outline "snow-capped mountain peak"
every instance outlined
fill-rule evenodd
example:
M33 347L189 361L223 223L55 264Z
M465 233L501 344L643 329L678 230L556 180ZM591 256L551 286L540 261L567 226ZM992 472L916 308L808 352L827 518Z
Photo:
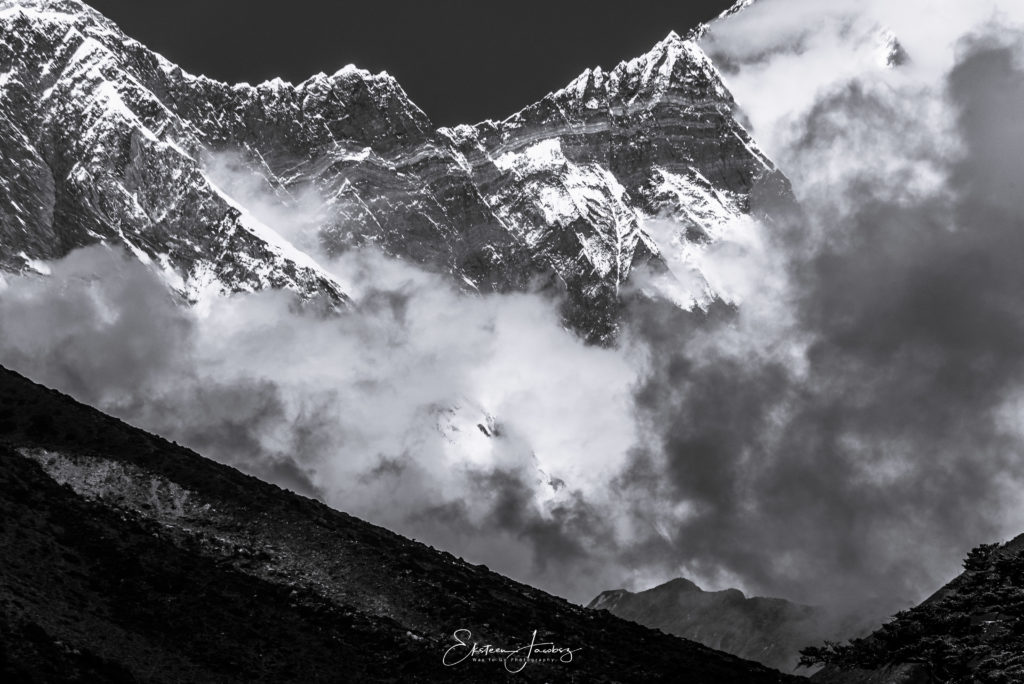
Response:
M78 1L4 0L0 6L0 143L1 267L21 271L29 260L50 259L97 240L122 245L143 260L160 266L170 285L194 302L203 293L284 287L342 305L347 295L323 264L334 254L368 243L431 268L449 272L460 285L479 291L521 289L545 282L567 294L567 322L594 341L614 337L621 289L636 266L661 260L661 247L643 226L648 217L670 215L678 222L684 250L715 234L715 224L748 211L745 196L762 175L777 173L734 117L735 103L710 60L693 39L671 33L645 54L608 69L591 68L561 89L501 121L437 130L389 73L374 74L352 65L293 84L277 78L255 85L226 83L188 73L123 34L115 25ZM203 158L226 151L242 156L285 203L293 189L313 188L324 200L319 223L297 242L264 221L206 174ZM710 295L703 290L690 298L698 304Z

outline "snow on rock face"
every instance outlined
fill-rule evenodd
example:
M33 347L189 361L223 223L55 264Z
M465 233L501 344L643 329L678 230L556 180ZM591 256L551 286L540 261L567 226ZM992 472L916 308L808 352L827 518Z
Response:
M340 306L347 300L341 286L317 263L214 184L203 170L201 156L211 151L240 151L285 199L292 189L312 187L326 200L314 240L328 256L370 242L390 253L449 273L465 287L483 291L525 289L539 282L565 291L567 322L593 341L614 338L622 285L638 265L662 261L660 247L644 228L646 218L666 215L678 223L682 244L696 247L715 236L717 225L749 211L747 198L755 183L776 171L734 117L735 104L711 62L695 42L672 33L649 52L609 70L589 69L562 89L502 121L437 130L388 73L372 74L351 65L294 85L278 79L255 85L231 85L189 74L125 35L113 24L77 0L0 0L0 269L22 270L27 260L55 258L76 247L100 240L123 245L140 259L158 264L169 285L194 302L201 294L287 287L306 297L323 296Z
M306 296L325 295L338 305L345 301L344 292L322 271L298 262L278 246L243 228L240 211L226 202L204 178L195 153L203 147L199 130L178 115L157 95L166 64L89 8L76 2L23 1L0 4L0 73L4 73L0 148L13 150L11 168L3 168L4 192L0 194L0 211L4 216L0 266L17 271L14 254L22 250L34 259L53 259L76 247L100 240L122 245L144 262L159 262L169 285L186 296L197 288L197 277L215 273L215 291L226 292L286 286Z
M908 54L896 35L889 28L881 28L877 30L875 38L876 46L876 59L880 67L889 68L895 68L906 64L910 59Z
M622 287L636 266L654 262L664 269L663 248L677 249L677 241L659 245L643 226L650 217L671 218L684 249L696 248L719 233L719 227L749 211L748 194L764 176L779 175L734 117L735 104L713 65L694 41L671 34L646 54L620 64L610 71L590 68L565 87L501 122L486 121L473 128L444 129L472 166L477 183L495 214L524 242L534 260L549 263L569 291L569 317L582 323L594 337L613 336ZM703 287L684 299L692 306L708 303L708 294ZM681 274L686 282L700 282L699 275Z

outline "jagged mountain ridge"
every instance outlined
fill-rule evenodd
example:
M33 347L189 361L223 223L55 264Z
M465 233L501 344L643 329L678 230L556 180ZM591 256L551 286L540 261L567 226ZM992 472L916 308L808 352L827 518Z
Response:
M171 286L194 302L206 293L284 287L343 306L346 292L317 259L369 242L391 254L449 272L465 287L484 291L546 287L566 292L568 321L594 340L613 336L621 288L637 264L658 263L661 249L698 250L726 222L749 211L750 191L765 179L786 184L733 115L736 105L711 62L693 39L671 34L650 52L607 71L591 68L564 88L503 121L437 129L391 76L348 67L294 85L281 81L231 85L187 73L123 34L115 25L76 0L5 0L0 3L0 173L0 267L19 271L98 239L122 245L161 269ZM316 233L298 240L264 224L208 176L203 154L224 150L239 151L285 204L303 189L313 187L325 202ZM647 216L671 214L679 224L677 244L660 246L642 226ZM692 304L704 303L716 294L708 286L692 293Z
M0 368L0 467L3 561L0 565L0 670L6 681L129 681L133 682L336 681L466 682L495 681L687 682L711 684L797 681L778 672L557 598L203 458ZM579 650L571 664L532 659L520 673L506 675L501 662L481 661L445 667L441 660L457 629L470 629L474 640L499 646L521 646L535 629L541 639Z
M644 591L632 592L622 589L602 592L588 604L588 608L609 611L616 616L758 662L783 671L793 671L800 659L799 650L812 643L865 633L879 622L846 620L840 625L822 609L793 603L784 599L760 597L746 597L740 590L705 591L690 580L678 578Z
M33 265L39 260L59 257L74 248L100 240L125 246L141 259L159 266L177 290L195 293L216 280L229 290L251 290L263 287L289 287L309 296L322 293L338 303L345 297L328 275L269 233L236 208L207 181L195 159L197 140L190 124L174 114L155 93L161 89L143 69L125 68L127 61L159 63L151 53L127 38L98 14L75 2L29 2L0 4L0 69L3 93L0 99L0 124L6 169L0 169L3 188L0 261L7 269Z

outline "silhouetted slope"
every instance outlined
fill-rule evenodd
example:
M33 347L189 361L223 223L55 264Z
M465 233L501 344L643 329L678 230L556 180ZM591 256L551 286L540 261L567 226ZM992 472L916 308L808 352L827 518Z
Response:
M0 667L6 681L457 681L523 681L748 683L792 681L785 675L687 641L664 635L603 613L589 611L248 476L134 428L0 368L0 539ZM560 646L582 649L569 664L531 661L520 674L507 675L500 662L475 662L445 668L440 659L461 627L482 643L518 647L533 633Z
M175 681L302 681L340 679L342 671L357 681L378 681L386 671L409 681L441 673L442 665L426 644L411 640L397 622L337 606L312 592L294 590L253 577L216 558L189 551L186 541L166 534L159 524L87 501L51 480L37 464L3 447L0 471L2 533L5 559L0 567L3 589L2 633L5 682L68 680L134 682L140 679Z
M804 650L806 661L828 665L812 679L829 684L911 684L935 682L950 684L984 683L997 684L1024 682L1024 539L1023 535L1006 544L982 545L973 550L964 562L964 572L917 607L899 613L888 623L868 637L843 644L830 644Z

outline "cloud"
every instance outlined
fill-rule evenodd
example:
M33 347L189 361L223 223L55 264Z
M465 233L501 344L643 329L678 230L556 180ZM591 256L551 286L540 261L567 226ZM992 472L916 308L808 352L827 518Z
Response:
M758 137L790 177L802 211L723 227L721 242L688 256L725 300L688 312L658 298L632 297L624 339L616 349L587 346L562 327L557 303L532 294L466 295L442 277L366 248L331 257L318 251L325 202L315 191L272 188L239 157L211 156L205 169L236 201L333 272L353 296L353 309L334 316L300 306L285 292L242 294L183 308L149 268L102 247L80 250L50 265L50 276L8 276L0 286L0 362L113 414L250 472L574 600L587 601L604 588L643 586L684 574L711 588L728 586L813 603L855 604L875 596L887 610L923 597L951 575L968 547L1024 529L1021 415L1024 398L1022 273L1022 133L1014 113L1024 110L1024 83L1013 7L904 4L763 0L712 31L709 38ZM898 70L880 68L871 40L880 25L895 31L913 60ZM668 237L679 227L658 219L651 231Z
M815 0L760 0L743 11L713 25L703 46L726 71L725 80L752 125L755 140L790 173L800 163L792 158L792 137L801 135L803 119L820 101L857 79L867 86L915 90L938 86L957 62L962 37L995 27L1018 32L1024 24L1024 8L1012 0L961 3L950 0L911 0L895 3L884 0L835 0L824 4ZM897 69L880 69L884 31L896 37L909 56L909 62ZM927 120L933 115L932 106L919 94L910 100L925 107L917 115ZM938 145L948 145L949 139L937 138Z
M617 580L609 557L591 548L615 549L616 541L598 521L610 512L600 484L619 470L635 437L629 390L636 374L622 351L586 346L562 326L556 302L525 294L476 296L460 292L445 279L363 248L329 264L353 289L354 309L334 316L300 305L285 291L209 299L200 309L181 306L152 269L106 247L91 247L50 264L50 276L11 276L0 298L0 362L133 423L191 447L204 454L366 518L583 601L597 587Z
M633 310L632 334L650 346L651 369L635 395L639 421L649 429L618 485L626 491L656 491L663 504L659 526L684 570L712 585L736 582L751 590L810 602L855 605L873 597L890 610L924 597L959 570L959 559L972 545L1024 532L1024 511L1018 494L1024 475L1024 449L1019 410L1024 374L1024 277L1018 263L1024 251L1024 203L1018 186L1024 176L1024 138L1017 114L1024 106L1020 40L1012 28L992 26L992 8L958 26L960 40L948 50L948 70L931 69L942 62L938 54L925 55L928 68L896 73L878 68L842 69L761 122L801 203L804 216L739 227L746 231L704 256L740 269L719 271L744 294L738 306L718 305L688 314L658 301ZM736 42L731 82L745 84L748 103L776 97L772 84L801 75L794 65L829 57L833 48L816 46L819 36L802 34L802 42ZM756 6L817 28L800 4L768 1ZM893 15L867 11L844 25L876 26ZM922 45L933 24L920 16L907 45ZM719 36L717 50L731 47Z

